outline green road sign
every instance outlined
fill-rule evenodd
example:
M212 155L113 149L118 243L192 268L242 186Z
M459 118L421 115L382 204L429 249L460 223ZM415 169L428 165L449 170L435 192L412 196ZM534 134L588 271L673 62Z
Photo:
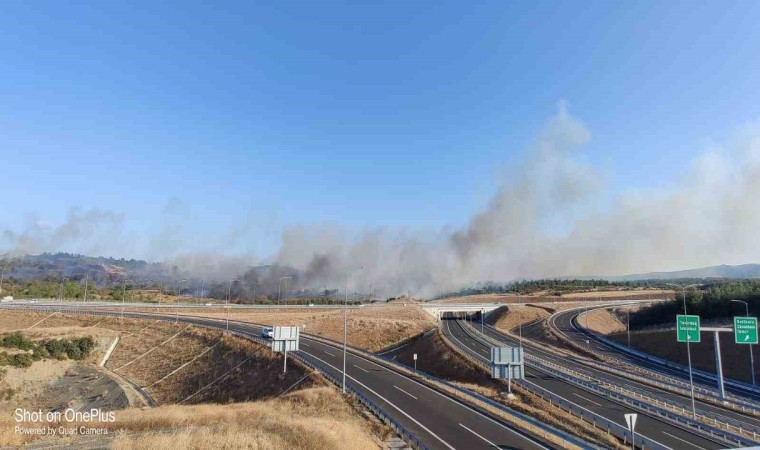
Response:
M753 317L734 317L734 324L735 342L738 344L758 344L758 335L757 318Z
M700 343L700 317L696 315L677 315L677 338L678 342L685 342Z

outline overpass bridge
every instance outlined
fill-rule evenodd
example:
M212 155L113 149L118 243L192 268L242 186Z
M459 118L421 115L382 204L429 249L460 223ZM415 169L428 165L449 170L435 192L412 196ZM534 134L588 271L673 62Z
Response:
M500 303L463 303L459 304L455 303L425 303L421 305L422 309L431 315L437 320L439 320L446 315L464 314L473 315L478 319L481 315L485 317L491 312L505 305Z

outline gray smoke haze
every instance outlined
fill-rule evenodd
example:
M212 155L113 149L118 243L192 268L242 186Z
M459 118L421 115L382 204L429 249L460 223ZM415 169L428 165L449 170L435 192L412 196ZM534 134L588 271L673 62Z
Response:
M528 152L524 165L509 169L500 187L485 209L471 217L465 228L451 232L400 233L384 229L372 230L355 239L342 238L340 229L298 227L285 231L277 263L306 269L305 283L334 285L344 279L346 268L366 267L353 273L351 285L364 287L372 281L377 292L392 295L410 290L414 295L429 296L484 280L507 281L516 279L566 276L613 275L660 270L673 270L714 264L756 262L760 257L760 211L757 207L760 196L760 129L757 125L744 127L729 148L702 155L688 167L688 172L670 188L625 193L616 198L611 209L601 207L605 176L583 160L580 150L591 138L590 130L569 114L561 102L557 115L550 119Z
M114 244L121 244L123 215L96 208L84 211L79 208L72 208L68 211L65 223L55 226L34 217L28 217L24 229L18 232L10 229L4 229L1 235L7 246L6 252L11 256L16 256L46 252L60 251L91 254L101 254Z
M584 160L582 150L592 135L580 121L570 115L562 102L556 115L550 118L519 166L508 167L499 183L499 188L483 210L473 215L462 229L418 230L379 228L359 232L339 226L302 224L283 230L279 252L271 258L252 255L230 256L215 252L187 252L186 241L173 238L181 234L179 206L171 202L166 209L167 218L157 236L149 241L146 257L179 267L184 273L211 281L239 277L254 264L272 264L291 267L301 270L292 288L341 289L350 270L349 289L367 293L370 283L377 296L399 295L408 291L417 296L430 296L480 281L508 281L516 279L567 276L599 276L683 269L710 265L760 262L760 247L760 123L743 127L724 148L717 148L685 164L680 178L666 180L668 187L626 192L616 196L610 204L604 181L608 176ZM3 237L13 254L66 251L100 255L120 241L123 216L105 211L72 209L65 224L55 227L31 219L23 231L4 230ZM272 269L272 280L257 278L256 283L276 290L276 278L285 272ZM245 231L237 228L228 234L232 240ZM663 179L679 171L663 170Z

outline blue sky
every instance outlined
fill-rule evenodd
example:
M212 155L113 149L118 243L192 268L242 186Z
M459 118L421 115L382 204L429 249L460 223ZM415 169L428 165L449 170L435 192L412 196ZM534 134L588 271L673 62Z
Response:
M333 223L356 229L381 226L419 230L461 226L489 201L503 168L517 165L560 99L592 132L582 156L605 173L609 193L664 184L683 173L681 166L744 123L760 117L759 2L315 2L46 2L6 1L0 19L0 170L3 185L1 229L21 230L30 218L58 225L72 208L109 210L123 216L126 236L147 242L168 228L182 233L188 251L231 242L230 252L267 255L276 251L282 229L296 224ZM126 256L162 257L144 245L121 249Z

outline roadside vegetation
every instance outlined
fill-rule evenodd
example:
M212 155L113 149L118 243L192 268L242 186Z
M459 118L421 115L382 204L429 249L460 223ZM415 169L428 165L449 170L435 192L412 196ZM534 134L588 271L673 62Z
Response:
M738 280L736 281L724 281L714 282L690 289L686 293L687 313L699 315L702 320L731 319L731 317L745 314L744 305L729 300L740 300L748 303L750 315L756 316L760 311L760 280ZM673 301L656 303L641 309L631 314L630 319L631 330L634 330L664 324L675 323L677 314L683 314L683 303L682 294L679 292Z
M54 339L36 343L19 332L3 335L0 339L0 346L21 351L11 354L4 351L0 353L0 366L29 367L35 361L51 358L62 359L82 360L88 357L95 345L95 341L88 336L71 340L67 339Z
M596 280L572 279L543 279L535 280L518 281L511 283L488 283L438 295L435 299L441 299L464 296L488 294L542 295L547 296L561 296L568 293L575 293L592 292L602 290L614 290L618 291L649 289L654 288L660 289L668 287L657 282L648 280L617 282L601 279Z

